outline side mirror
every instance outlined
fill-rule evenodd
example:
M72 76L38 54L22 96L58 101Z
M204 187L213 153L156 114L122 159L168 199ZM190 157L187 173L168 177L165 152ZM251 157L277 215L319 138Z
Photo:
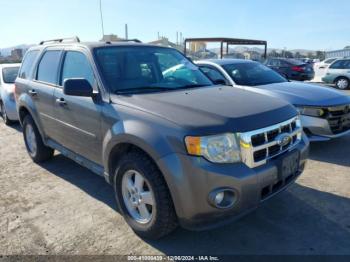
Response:
M86 79L82 78L74 78L70 79L66 79L64 82L63 88L63 92L65 95L74 96L88 97L92 97L93 93L93 89L91 85Z
M226 81L222 79L215 79L217 80L213 80L213 83L216 85L227 85Z

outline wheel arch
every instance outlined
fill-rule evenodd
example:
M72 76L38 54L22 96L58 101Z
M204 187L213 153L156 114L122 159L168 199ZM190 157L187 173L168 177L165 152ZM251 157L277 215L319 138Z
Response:
M333 83L337 83L335 82L341 78L344 78L348 80L350 83L350 78L348 76L342 75L337 76L334 80Z

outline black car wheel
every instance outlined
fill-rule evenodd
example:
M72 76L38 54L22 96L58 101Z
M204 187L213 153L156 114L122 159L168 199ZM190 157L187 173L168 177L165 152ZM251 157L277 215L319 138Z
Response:
M172 232L177 226L177 219L171 197L167 186L161 173L158 168L148 156L141 152L137 151L132 151L124 156L119 162L115 172L115 182L114 186L117 203L120 210L126 221L136 234L149 239L158 239Z
M26 147L29 155L35 163L43 162L49 159L53 156L54 152L52 148L45 146L43 142L40 134L36 125L34 121L30 115L26 115L23 121L23 134Z

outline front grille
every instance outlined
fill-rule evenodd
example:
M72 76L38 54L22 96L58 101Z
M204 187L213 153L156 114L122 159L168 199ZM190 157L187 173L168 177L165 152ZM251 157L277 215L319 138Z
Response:
M329 124L331 130L333 134L339 134L346 131L350 130L350 105L347 105L343 106L331 107L327 109L328 113L326 117Z
M269 127L240 134L241 143L242 161L250 167L256 167L266 163L266 161L279 155L289 150L295 146L301 139L301 134L302 130L299 117L294 117L294 118L278 124Z

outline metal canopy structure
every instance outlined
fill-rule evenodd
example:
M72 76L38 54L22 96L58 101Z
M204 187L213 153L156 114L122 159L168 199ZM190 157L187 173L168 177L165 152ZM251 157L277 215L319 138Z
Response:
M224 45L226 45L226 54L228 54L230 44L231 45L264 45L264 57L266 60L267 54L267 41L263 40L242 39L236 38L225 38L215 37L213 38L189 38L185 39L184 44L184 54L186 55L187 50L186 49L187 43L192 42L216 42L220 43L221 46L220 51L220 57L222 60L223 56L223 53Z

